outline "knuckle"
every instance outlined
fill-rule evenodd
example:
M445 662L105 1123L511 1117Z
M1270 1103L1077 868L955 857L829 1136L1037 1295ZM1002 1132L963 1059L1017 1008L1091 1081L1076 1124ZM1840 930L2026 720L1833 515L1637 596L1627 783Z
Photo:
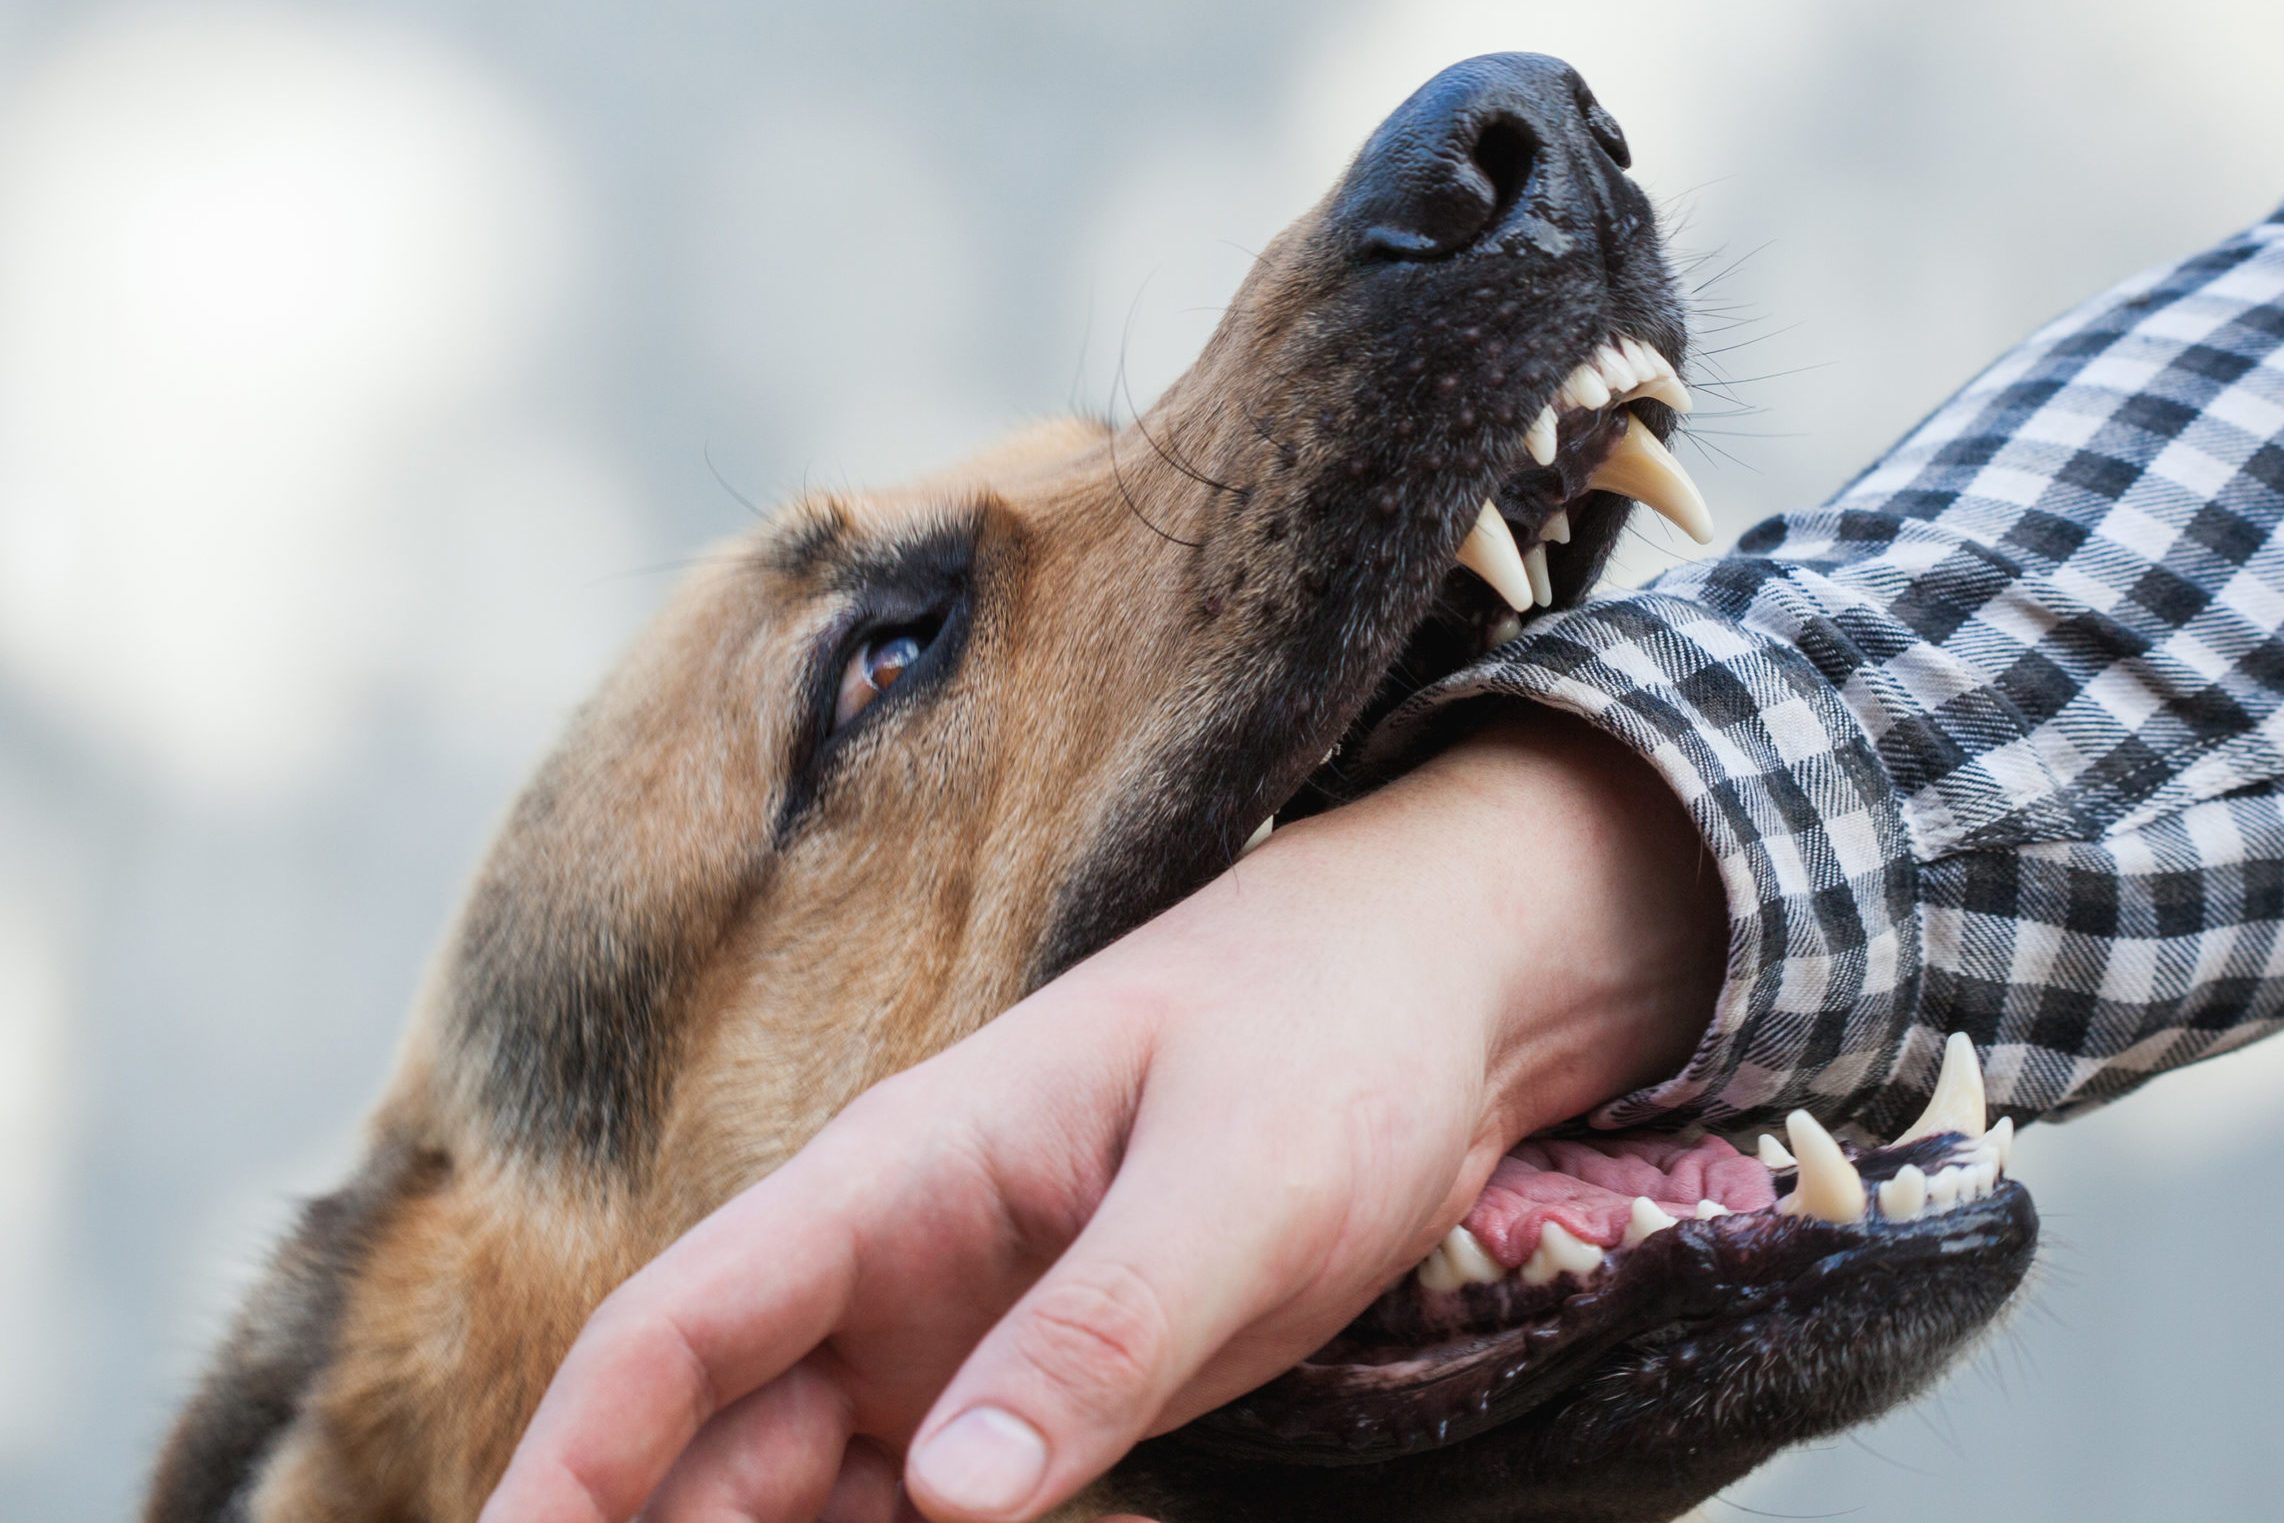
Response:
M1165 1375L1173 1337L1160 1295L1143 1275L1126 1265L1104 1264L1059 1277L1043 1287L1017 1333L1016 1355L1085 1416L1128 1418L1134 1413L1138 1397L1153 1394Z

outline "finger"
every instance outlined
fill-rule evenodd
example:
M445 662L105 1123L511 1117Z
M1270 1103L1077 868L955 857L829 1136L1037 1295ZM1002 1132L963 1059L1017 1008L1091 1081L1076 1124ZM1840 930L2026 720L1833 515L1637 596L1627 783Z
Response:
M727 1406L703 1427L644 1508L645 1523L810 1523L833 1490L851 1428L850 1406L839 1388L812 1362L805 1362L771 1383Z
M1229 1109L1202 1110L1195 1095L1170 1107L1190 1113L1186 1127L1137 1126L1136 1143L1096 1215L1069 1249L976 1348L920 1427L907 1466L907 1486L932 1518L990 1523L1030 1517L1072 1495L1147 1432L1167 1402L1228 1341L1320 1275L1346 1203L1302 1182L1325 1177L1321 1159L1303 1160L1297 1138L1266 1140L1252 1130L1239 1148L1193 1118ZM1308 1319L1289 1319L1284 1338L1248 1339L1257 1369L1244 1384L1256 1383L1303 1355L1353 1307L1347 1307L1314 1332L1299 1331Z
M804 1154L709 1217L606 1299L587 1324L559 1368L482 1516L482 1523L623 1523L641 1507L683 1449L718 1411L785 1372L831 1330L847 1302L855 1274L852 1233L841 1210L843 1165L835 1156Z
M901 1499L898 1465L869 1440L861 1436L850 1440L828 1498L818 1514L817 1523L896 1523Z

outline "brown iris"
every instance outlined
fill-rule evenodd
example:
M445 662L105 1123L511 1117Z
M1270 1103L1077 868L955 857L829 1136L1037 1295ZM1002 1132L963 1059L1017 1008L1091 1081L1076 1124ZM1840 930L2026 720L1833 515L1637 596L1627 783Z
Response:
M853 654L842 676L836 701L835 727L847 725L876 699L889 690L919 659L924 649L921 640L911 633L895 633L868 640Z

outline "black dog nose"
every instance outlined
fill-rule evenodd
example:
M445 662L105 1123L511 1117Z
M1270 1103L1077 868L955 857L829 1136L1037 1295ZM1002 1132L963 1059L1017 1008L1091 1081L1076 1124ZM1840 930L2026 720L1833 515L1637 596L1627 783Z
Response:
M1507 223L1511 211L1527 197L1541 216L1570 224L1601 209L1606 181L1631 163L1621 130L1567 63L1541 55L1509 53L1478 56L1447 68L1421 87L1376 130L1356 159L1336 198L1335 213L1367 257L1433 261L1456 254Z

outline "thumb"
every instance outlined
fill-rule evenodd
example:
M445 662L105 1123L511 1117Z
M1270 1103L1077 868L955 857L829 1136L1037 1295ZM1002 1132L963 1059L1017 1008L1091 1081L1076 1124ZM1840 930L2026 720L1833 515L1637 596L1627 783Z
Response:
M1235 1335L1274 1313L1277 1324L1245 1339L1246 1369L1213 1372L1234 1396L1302 1357L1371 1294L1373 1263L1358 1278L1357 1305L1290 1306L1296 1290L1323 1278L1330 1239L1339 1234L1346 1202L1294 1149L1228 1147L1212 1128L1188 1128L1179 1142L1148 1148L1138 1126L1136 1144L1095 1216L1066 1252L978 1345L915 1434L907 1466L907 1489L930 1517L959 1523L1013 1523L1067 1500L1151 1431L1170 1402ZM1330 1303L1338 1292L1307 1299Z

